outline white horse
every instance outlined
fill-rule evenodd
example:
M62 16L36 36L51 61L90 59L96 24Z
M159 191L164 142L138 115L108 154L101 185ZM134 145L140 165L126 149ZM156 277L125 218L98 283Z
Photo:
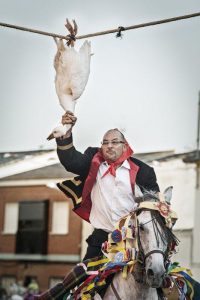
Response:
M103 298L105 300L150 300L165 299L158 295L157 288L161 287L166 273L166 264L171 245L173 242L177 243L177 239L173 234L170 228L166 226L166 220L161 215L159 211L149 209L145 208L145 201L154 201L151 203L161 203L159 198L154 194L150 193L146 193L142 198L138 199L139 202L143 201L143 209L139 209L137 213L137 225L136 236L139 250L137 258L142 262L139 265L139 270L136 269L131 275L129 272L127 279L122 278L122 274L118 272L115 276L112 283L108 288ZM164 198L165 204L170 204L172 187L166 189L164 193ZM94 299L101 299L100 295L96 295Z
M118 246L115 249L121 249L122 244L125 245L122 253L130 253L135 251L135 255L130 255L128 262L133 264L133 271L129 272L126 279L123 278L121 272L117 272L111 284L104 295L103 300L151 300L166 299L162 295L158 294L157 289L161 287L166 274L166 265L169 261L169 257L172 253L173 249L172 245L177 244L178 241L172 232L172 226L177 218L176 214L170 208L171 193L172 188L167 188L162 196L154 193L148 192L135 199L138 203L138 208L131 214L127 217L123 218L119 223L119 228L122 232L122 226L125 230L124 241L120 240L121 246L116 243L112 244ZM67 299L79 299L85 292L81 287L84 283L81 276L86 276L85 271L88 267L83 263L79 264L70 272L66 276L62 282L57 284L55 287L35 297L35 300L44 300L61 299L66 293ZM93 296L96 291L95 287L90 290L92 299L98 300L102 299L97 293ZM108 255L119 255L110 248L106 250ZM113 262L112 257L109 262ZM91 272L90 268L87 273ZM69 295L70 290L73 292ZM133 249L129 252L132 247Z

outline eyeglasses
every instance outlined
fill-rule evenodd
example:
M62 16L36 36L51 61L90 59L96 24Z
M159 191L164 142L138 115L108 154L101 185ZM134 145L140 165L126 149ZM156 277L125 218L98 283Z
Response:
M125 144L125 142L121 141L103 141L101 142L102 146L108 146L110 143L112 146L116 146L120 144Z

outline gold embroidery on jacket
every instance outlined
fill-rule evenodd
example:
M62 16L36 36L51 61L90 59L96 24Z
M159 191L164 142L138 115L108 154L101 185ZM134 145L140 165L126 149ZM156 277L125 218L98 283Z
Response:
M65 190L75 199L76 203L77 204L81 203L82 199L82 197L78 198L76 194L71 190L73 189L69 189L71 188L65 186L64 184L60 183L60 186Z
M77 186L78 186L83 182L81 180L77 180L74 178L70 181L73 183Z
M70 143L70 144L63 146L57 145L57 148L60 150L67 150L73 147L73 143Z

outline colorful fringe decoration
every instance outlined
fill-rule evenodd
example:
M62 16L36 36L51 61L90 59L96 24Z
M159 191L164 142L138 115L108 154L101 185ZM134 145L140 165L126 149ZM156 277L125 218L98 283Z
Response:
M91 275L85 280L83 284L81 284L75 292L74 295L74 299L76 300L80 298L80 296L82 300L91 299L93 294L100 286L105 285L105 280L109 275L122 271L123 277L126 278L127 276L128 268L130 269L131 268L131 264L126 262L117 262L117 263L109 261L107 260L109 259L105 258L103 259L108 261L107 262L95 273ZM100 260L96 262L96 266L98 265L101 260ZM90 267L91 263L88 263L88 267ZM92 262L92 266L93 266L94 262Z
M174 287L177 291L179 296L176 300L200 300L200 283L199 283L192 278L192 274L190 270L190 269L185 268L178 265L180 264L176 262L169 265L167 273L168 273L170 281L173 286L169 287L169 290L173 288ZM169 300L170 298L170 291L169 293Z
M114 243L118 243L118 242L122 241L122 234L120 230L119 229L115 229L111 234L111 237Z

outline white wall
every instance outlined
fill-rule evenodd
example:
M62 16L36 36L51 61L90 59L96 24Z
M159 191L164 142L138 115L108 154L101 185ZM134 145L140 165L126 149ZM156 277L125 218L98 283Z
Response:
M177 237L179 238L180 242L178 249L178 253L174 255L172 261L175 262L175 261L181 263L179 264L183 267L189 268L192 272L193 276L195 280L200 281L200 264L196 264L192 263L192 255L193 235L193 231L191 230L182 230L184 231L179 230L174 232Z
M196 173L194 164L186 164L180 159L177 159L164 162L154 162L153 166L155 170L160 188L162 193L167 186L173 186L172 209L176 211L179 218L175 226L175 229L190 229L194 227L194 219L195 197L195 187Z
M171 185L175 188L173 190L172 205L172 209L176 211L179 218L174 228L176 234L180 240L179 251L174 257L173 255L173 261L178 261L182 267L186 267L191 269L193 275L196 280L200 281L200 263L194 263L193 249L195 245L193 241L194 237L193 232L194 228L194 224L195 212L197 208L197 204L196 201L200 200L196 198L196 164L186 164L180 159L175 159L170 161L162 162L154 162L153 164L161 190L161 192L167 187ZM199 233L200 237L200 229L197 228ZM196 243L200 243L199 239Z

